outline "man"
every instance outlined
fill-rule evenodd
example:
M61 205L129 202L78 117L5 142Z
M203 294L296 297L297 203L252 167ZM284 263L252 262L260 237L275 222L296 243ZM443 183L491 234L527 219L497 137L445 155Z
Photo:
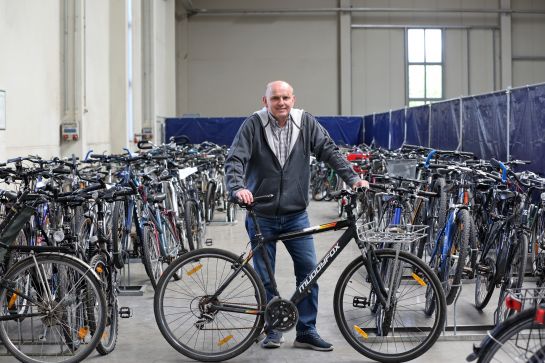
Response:
M257 204L254 209L258 217L258 222L264 237L303 229L310 226L306 210L309 200L310 154L314 153L318 160L325 162L337 172L347 184L355 188L368 186L367 182L361 180L341 154L327 132L312 115L302 110L293 108L295 101L292 87L284 81L275 81L268 84L262 100L265 107L246 119L236 135L225 163L226 181L230 195L248 204L253 203L253 196L273 194L274 198L269 201ZM331 351L334 347L320 337L316 329L316 319L318 307L318 285L311 288L311 293L297 305L299 313L299 320L296 327L297 335L293 346L321 351ZM312 271L316 264L316 256L312 235L300 238L287 240L284 243L293 260L297 286ZM254 267L265 285L268 301L274 297L274 290L268 276L263 258L260 253L256 253L253 258ZM284 341L281 332L269 331L267 336L261 344L266 348L278 348ZM265 246L274 271L276 252L276 243L269 243ZM251 239L254 235L255 227L252 219L246 218L246 228ZM255 247L254 240L251 247Z

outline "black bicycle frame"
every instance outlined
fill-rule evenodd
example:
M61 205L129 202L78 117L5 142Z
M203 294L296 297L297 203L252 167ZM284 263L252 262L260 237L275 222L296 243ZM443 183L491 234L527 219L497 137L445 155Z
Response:
M307 296L319 278L323 273L353 238L358 242L355 221L348 219L337 221L306 228L300 231L292 232L264 238L262 235L254 213L250 211L249 216L253 218L256 229L255 238L258 240L256 245L241 262L236 268L235 272L229 277L224 282L209 299L213 302L233 280L254 255L257 250L261 250L269 277L274 290L275 295L279 296L276 282L272 269L271 264L265 249L265 244L271 242L279 240L283 241L344 228L349 227L339 238L312 270L299 285L290 299L295 305ZM387 292L381 280L377 278L378 273L375 267L373 248L369 248L367 251L366 267L368 271L372 286L376 288L378 301L386 306ZM250 310L233 305L227 304L217 305L213 304L215 309L220 310L241 313L258 314L263 311Z

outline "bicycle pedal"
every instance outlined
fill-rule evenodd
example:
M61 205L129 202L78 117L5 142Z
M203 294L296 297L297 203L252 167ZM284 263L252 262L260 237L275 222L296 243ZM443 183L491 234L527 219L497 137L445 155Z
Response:
M213 240L210 238L209 238L205 240L205 245L208 246L212 246L213 244Z
M119 316L122 318L130 318L133 316L132 313L131 309L128 307L120 307L119 310Z

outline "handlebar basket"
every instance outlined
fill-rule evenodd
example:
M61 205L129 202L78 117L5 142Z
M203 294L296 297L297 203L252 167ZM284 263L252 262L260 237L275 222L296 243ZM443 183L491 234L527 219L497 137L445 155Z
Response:
M383 230L379 229L375 222L361 223L357 222L357 233L360 240L367 243L413 243L427 236L426 230L429 226L425 225L390 225Z

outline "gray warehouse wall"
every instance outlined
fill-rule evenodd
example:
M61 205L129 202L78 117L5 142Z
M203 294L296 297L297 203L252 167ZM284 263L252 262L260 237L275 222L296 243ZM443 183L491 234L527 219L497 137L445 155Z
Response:
M403 107L406 103L405 68L405 27L434 26L444 29L444 99L482 93L504 88L504 84L515 86L545 81L545 47L540 39L545 32L544 1L518 0L399 0L279 1L272 3L252 1L177 0L177 114L199 114L203 116L245 115L259 107L259 97L267 80L282 78L294 83L299 106L317 114L365 114ZM342 29L339 12L323 10L348 7L373 11L351 11L350 30ZM501 59L502 36L507 28L501 17L507 17L512 47L509 59ZM341 111L340 93L346 83L350 91L349 112ZM199 12L188 17L183 12L190 9L207 9L207 14ZM350 47L341 48L339 38L350 36ZM343 59L349 58L350 69L343 72ZM423 12L386 10L416 8ZM509 11L500 16L499 6L505 6ZM537 8L542 14L527 14ZM510 75L510 80L504 80L502 74ZM505 52L511 50L503 43ZM223 13L211 14L220 9Z
M0 60L0 90L6 91L6 108L7 128L0 131L0 162L15 156L33 154L45 157L73 155L81 156L89 149L99 152L122 152L122 147L134 147L133 135L140 132L142 126L156 128L156 117L175 114L176 101L174 41L175 35L174 0L145 2L138 0L17 0L0 0L0 42L2 49ZM80 129L80 139L76 142L61 142L60 137L60 122L76 122ZM131 68L132 102L129 102L129 53L128 40L129 32L132 38L132 55ZM143 95L148 88L154 88L153 98L143 100ZM132 14L132 27L128 26L128 11ZM149 4L148 13L141 9ZM131 113L133 121L131 125L128 119ZM143 20L148 20L146 29Z

